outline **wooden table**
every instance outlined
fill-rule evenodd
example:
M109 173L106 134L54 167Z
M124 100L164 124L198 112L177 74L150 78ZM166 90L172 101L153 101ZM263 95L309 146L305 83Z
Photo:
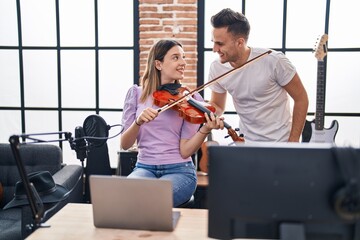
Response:
M181 216L175 230L171 232L149 231L139 230L109 229L101 228L95 228L93 224L92 208L92 204L79 204L72 203L68 204L45 223L50 224L50 228L39 228L26 239L31 240L46 240L50 239L55 240L60 239L65 240L79 240L84 239L89 240L94 239L105 240L109 239L114 240L140 239L153 240L175 240L187 240L194 239L198 240L207 239L211 239L207 237L208 211L204 209L183 209L177 208L176 210L181 212Z

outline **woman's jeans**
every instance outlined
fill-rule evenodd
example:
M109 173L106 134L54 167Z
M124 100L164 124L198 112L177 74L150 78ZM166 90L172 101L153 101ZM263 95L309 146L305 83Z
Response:
M171 180L173 188L173 206L177 207L182 204L189 200L194 193L196 188L197 182L196 172L195 167L192 161L189 162L173 164L157 165L148 165L140 163L136 163L135 167L131 174L128 175L129 178L140 178L138 177L147 178L154 178Z

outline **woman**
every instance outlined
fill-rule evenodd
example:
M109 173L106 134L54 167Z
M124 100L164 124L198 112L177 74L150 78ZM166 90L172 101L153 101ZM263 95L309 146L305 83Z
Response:
M186 63L183 49L181 44L174 40L160 40L150 49L145 72L140 84L141 86L134 85L128 91L125 101L122 123L124 127L124 131L121 137L121 148L125 150L129 148L137 141L138 149L138 158L136 166L132 173L127 177L134 178L143 177L165 179L172 181L173 189L173 205L176 207L184 203L190 199L196 188L197 181L196 170L192 161L191 157L199 148L212 129L223 129L224 125L222 119L214 116L213 114L205 115L207 123L199 129L199 125L187 122L180 117L177 111L170 109L160 113L157 111L158 107L153 104L153 99L152 94L161 86L168 84L179 84L180 80L184 78L184 74ZM194 98L198 100L202 100L200 94L195 94Z

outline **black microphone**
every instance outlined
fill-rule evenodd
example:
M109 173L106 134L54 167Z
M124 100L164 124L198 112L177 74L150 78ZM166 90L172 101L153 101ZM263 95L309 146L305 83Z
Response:
M87 151L86 147L87 144L84 138L85 134L84 133L83 127L79 126L78 125L75 129L75 140L74 138L72 149L74 149L76 152L77 158L82 161L87 157Z
M84 161L84 159L88 157L88 151L94 147L99 147L106 143L109 133L110 126L106 124L104 119L98 115L89 115L85 120L82 127L78 125L75 129L75 136L73 139L70 132L69 142L70 142L71 149L76 151L76 155L78 160Z
M109 133L109 129L111 128L101 116L95 114L89 116L84 120L83 127L84 131L84 135L87 141L91 147L99 147L106 143Z
M88 153L91 149L95 148L100 147L106 143L109 138L115 137L122 133L123 129L115 136L109 137L109 130L114 126L123 126L119 124L111 126L107 124L105 120L101 116L94 114L87 117L84 121L83 126L77 126L75 129L75 138L72 138L70 133L69 141L70 143L71 149L76 150L77 158L82 161L88 157Z

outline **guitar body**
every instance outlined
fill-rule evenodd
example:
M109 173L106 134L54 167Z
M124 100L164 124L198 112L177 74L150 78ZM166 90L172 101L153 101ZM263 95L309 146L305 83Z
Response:
M334 120L331 124L330 128L323 128L322 130L318 130L316 129L315 120L311 121L306 120L304 128L302 135L302 142L324 143L332 143L336 140L335 139L339 126L338 121Z

